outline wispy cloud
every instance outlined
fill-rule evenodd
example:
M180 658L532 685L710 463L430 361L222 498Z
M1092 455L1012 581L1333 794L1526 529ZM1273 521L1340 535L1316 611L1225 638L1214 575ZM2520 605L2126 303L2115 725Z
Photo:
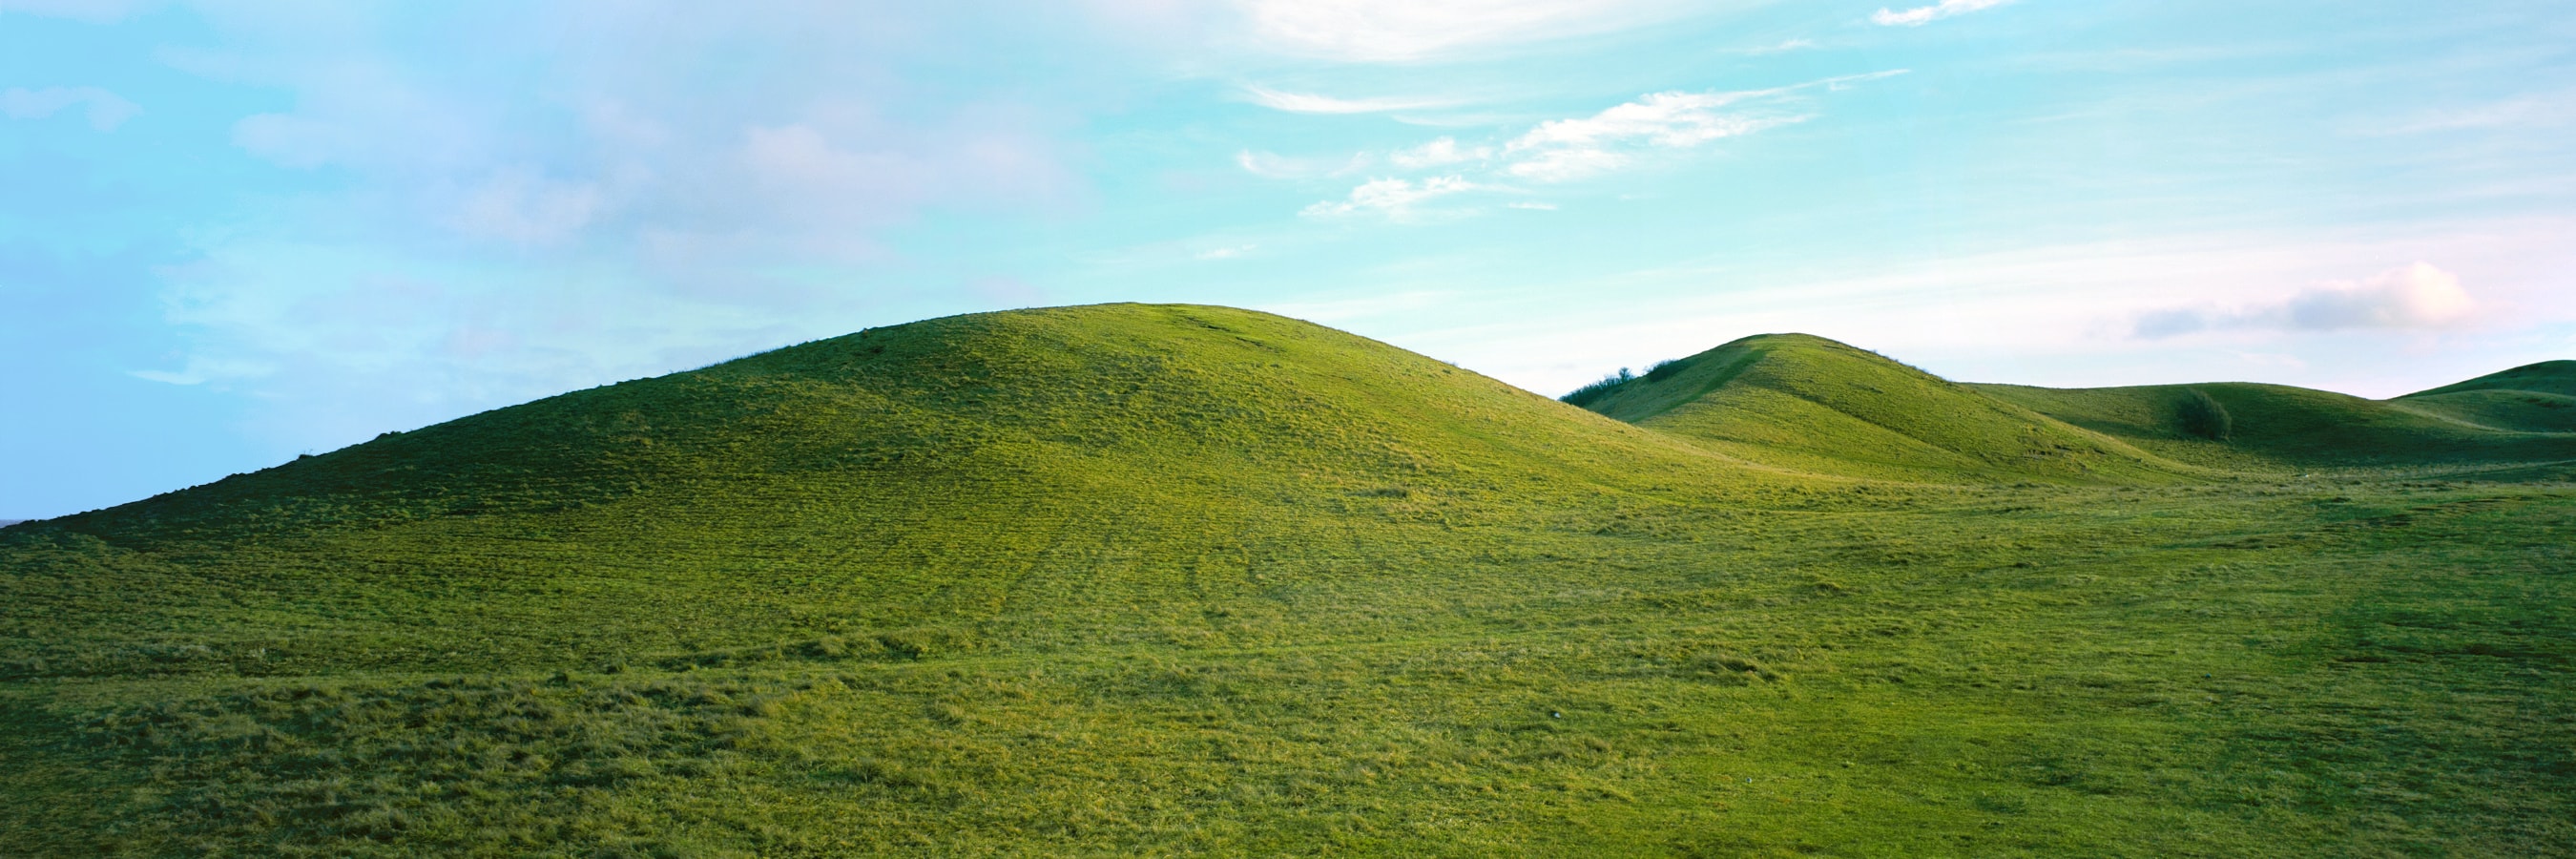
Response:
M1504 151L1515 160L1506 170L1515 176L1546 181L1561 181L1607 171L1627 164L1636 150L1651 148L1684 149L1726 137L1738 136L1807 119L1802 115L1762 115L1718 112L1718 108L1740 101L1746 94L1665 92L1613 107L1590 117L1547 121L1507 144Z
M1033 91L969 93L915 84L894 70L916 55L947 55L980 38L981 19L914 4L758 4L697 15L639 4L531 8L511 32L494 32L492 11L466 6L400 11L353 3L284 12L257 4L204 4L211 46L172 54L172 65L216 80L290 93L278 109L235 122L231 142L243 152L290 168L330 168L332 189L227 218L227 230L198 230L197 260L156 272L169 323L185 347L137 376L234 389L259 401L257 433L302 447L328 445L555 391L691 365L779 342L846 331L894 304L951 308L1028 302L1027 294L978 273L855 286L892 255L881 233L933 209L1007 218L1055 208L1085 189L1063 156L1066 108ZM531 34L568 26L646 50L569 50ZM66 93L0 93L0 111L68 110ZM760 87L708 81L702 71L719 66L766 79ZM90 91L71 91L91 111L124 112Z
M1452 137L1442 137L1421 145L1388 154L1388 161L1398 167L1409 169L1420 169L1488 159L1494 154L1491 147L1461 147Z
M1897 11L1887 8L1880 9L1871 16L1872 22L1884 26L1918 26L1940 19L1983 10L2003 5L2010 0L1942 0L1938 4Z
M1238 165L1257 175L1276 178L1311 178L1365 169L1378 161L1402 171L1440 171L1453 174L1422 179L1378 178L1354 188L1347 200L1315 202L1300 213L1308 217L1344 217L1366 213L1381 214L1394 221L1416 220L1415 202L1471 190L1513 190L1514 181L1565 182L1629 167L1651 152L1687 150L1714 141L1808 120L1813 115L1798 108L1796 94L1809 89L1833 90L1855 83L1905 74L1905 69L1829 78L1764 90L1656 93L1586 116L1546 121L1501 144L1469 145L1447 135L1372 159L1364 153L1347 162L1291 159L1247 149L1237 154ZM1512 208L1553 210L1554 204L1521 202L1505 204ZM1465 214L1474 210L1453 210L1447 214Z
M1586 117L1546 121L1505 145L1502 152L1511 163L1504 169L1513 176L1543 181L1563 181L1601 173L1628 165L1642 152L1658 149L1675 150L1692 148L1719 139L1744 135L1809 119L1812 115L1783 109L1783 100L1794 92L1815 87L1837 88L1846 84L1904 74L1904 69L1860 75L1836 77L1792 86L1752 91L1655 93Z
M1240 245L1212 248L1193 255L1195 259L1206 261L1233 259L1258 249L1258 244L1242 244Z
M12 119L42 119L68 108L85 105L90 126L100 131L111 131L142 112L139 106L109 91L95 87L52 87L41 89L13 88L0 92L0 113Z
M2356 281L2338 281L2314 285L2278 302L2238 308L2202 307L2167 308L2139 314L2133 332L2140 338L2162 338L2226 328L2268 328L2301 331L2329 331L2349 329L2437 329L2455 326L2469 319L2476 306L2456 275L2426 263L2418 262Z
M1817 47L1817 42L1803 38L1792 38L1773 44L1744 49L1740 52L1748 55L1761 56L1773 55Z
M1411 220L1418 214L1415 205L1428 200L1485 188L1460 176L1453 175L1426 179L1419 182L1393 178L1371 180L1353 189L1345 200L1318 202L1300 212L1306 217L1331 218L1365 215L1382 216L1392 220Z
M1603 370L1689 354L1749 333L1801 331L1877 348L1954 379L2081 387L2233 379L2282 382L2382 398L2565 353L2576 324L2576 299L2563 288L2569 218L2466 220L2346 231L2178 234L1934 256L1892 257L1856 253L1845 259L1734 248L1693 263L1523 280L1482 268L1409 270L1394 290L1420 283L1478 282L1475 300L1384 339L1539 392L1556 393L1599 378ZM2465 260L2454 271L2474 301L2465 317L2438 295L2386 316L2310 299L2307 328L2290 329L2292 297L2384 282L2389 264L2353 265L2394 253L2427 260ZM2188 339L2136 337L2140 315L2162 308L2236 314L2240 295L2277 312L2261 325L2214 330ZM1633 302L1584 308L1561 299L1594 291L1653 297L1656 313L1636 315ZM2295 360L2311 363L2308 371L2281 370Z
M1255 85L1246 85L1243 89L1243 97L1254 104L1285 112L1315 114L1360 114L1436 108L1452 106L1461 103L1453 100L1393 97L1350 99L1307 93L1297 93L1271 89Z

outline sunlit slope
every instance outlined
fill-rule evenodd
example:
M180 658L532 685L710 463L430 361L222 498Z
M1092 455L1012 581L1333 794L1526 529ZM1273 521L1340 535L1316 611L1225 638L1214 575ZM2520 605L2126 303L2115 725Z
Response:
M2530 364L2409 395L2401 399L2465 391L2490 390L2523 391L2576 397L2576 360L2555 360Z
M2006 385L1978 385L1979 390L2081 427L2117 437L2170 458L2222 467L2264 469L2331 467L2479 467L2576 459L2576 434L2523 432L2534 422L2468 420L2456 403L2424 404L2415 398L2381 401L2288 386L2243 383L2056 389ZM2203 439L2185 430L2180 414L2194 390L2205 394L2225 408L2231 424L2225 439Z
M1225 639L1224 622L1206 609L1250 592L1303 587L1316 594L1401 575L1380 599L1434 598L1445 559L1482 551L1448 534L1503 522L1530 529L1627 497L1707 504L1795 487L1773 475L1371 340L1267 314L1209 307L1116 305L957 316L809 343L690 372L582 391L443 424L109 510L21 526L0 534L0 642L21 672L89 674L149 670L162 661L216 660L261 673L349 665L559 665L894 631L920 639L1088 642L1138 636Z
M2576 433L2576 396L2517 390L2464 390L2435 394L2410 395L2390 402L2395 405L2492 429L2517 432Z
M1920 480L2168 481L2193 469L2165 461L2113 439L2068 425L1878 355L1815 336L1786 334L1749 337L1660 367L1585 404L1593 411L1743 458L1824 473Z
M2559 360L2532 364L2401 397L2391 402L2403 406L2496 429L2531 432L2576 432L2576 361Z

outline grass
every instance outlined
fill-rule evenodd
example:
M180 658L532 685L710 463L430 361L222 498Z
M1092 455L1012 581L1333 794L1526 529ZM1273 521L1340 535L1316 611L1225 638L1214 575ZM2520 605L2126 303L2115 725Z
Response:
M2113 437L2066 424L2016 404L1843 344L1806 335L1765 335L1735 341L1665 367L1599 396L1587 409L1687 440L1710 450L1759 461L1792 465L1809 472L1878 478L1940 481L2167 482L2192 473L2190 467L2161 459Z
M2569 855L2576 821L2575 557L2576 493L2544 433L2504 433L2395 407L2346 451L2279 423L2320 398L2253 399L2258 386L2198 385L2235 417L2230 442L2190 437L2148 388L2042 395L1944 382L1826 340L1762 337L1659 368L1595 402L1632 426L1341 332L1223 308L1120 305L960 317L868 332L493 412L119 508L0 530L0 854L13 855L1854 855ZM1705 404L1712 395L1809 434L1788 445Z

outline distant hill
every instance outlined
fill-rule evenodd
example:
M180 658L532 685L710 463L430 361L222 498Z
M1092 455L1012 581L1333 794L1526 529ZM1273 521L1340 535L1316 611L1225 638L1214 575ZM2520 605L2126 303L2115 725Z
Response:
M2467 391L2494 390L2524 391L2576 397L2576 360L2554 360L2531 364L2411 394L2407 398Z
M2234 471L2266 472L2327 467L2477 468L2576 461L2576 380L2576 361L2533 364L2386 402L2273 384L2233 383L2070 389L1950 382L1871 352L1805 334L1752 336L1654 368L1641 377L1608 379L1565 398L1588 409L1747 460L1820 473L1935 482L2028 480L2125 483L2204 479ZM2225 423L2223 430L2193 424L2195 409Z
M2576 360L2537 363L2401 397L2393 402L2421 411L2498 430L2563 433L2576 432Z
M2286 386L2245 383L2217 383L2089 389L2051 389L2009 385L1978 385L1980 391L2082 427L2119 438L2164 457L2219 468L2253 469L2411 466L2452 469L2576 459L2576 434L2528 431L2544 425L2462 420L2451 403L2428 403L2412 398L2382 401ZM2183 404L2197 393L2219 404L2231 418L2232 429L2224 441L2199 438L2182 424Z
M2089 482L2168 482L2194 473L2193 467L2162 459L2104 434L2069 425L2029 409L1846 344L1807 335L1777 334L1744 338L1661 366L1631 381L1609 385L1584 401L1586 408L1735 456L1812 471L1875 477L1948 481L2038 480Z

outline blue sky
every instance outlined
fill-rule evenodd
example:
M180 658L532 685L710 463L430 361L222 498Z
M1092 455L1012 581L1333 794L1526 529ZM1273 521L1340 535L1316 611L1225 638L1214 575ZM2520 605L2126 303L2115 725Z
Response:
M2576 350L2576 11L2530 2L1677 2L1673 0L1097 0L1042 3L431 3L0 0L0 403L0 518L58 515L127 501L497 406L875 326L958 312L1118 300L1203 302L1270 309L1373 336L1548 394L1755 332L1802 331L1843 339L1961 380L2066 385L2257 379L2385 397Z

